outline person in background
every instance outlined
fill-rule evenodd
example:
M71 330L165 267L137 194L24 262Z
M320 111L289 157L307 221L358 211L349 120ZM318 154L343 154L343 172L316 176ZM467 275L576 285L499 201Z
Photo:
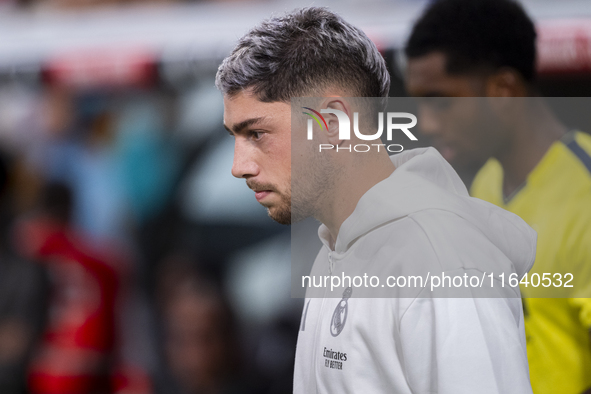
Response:
M70 218L73 203L71 190L63 183L48 183L43 187L37 211L16 224L15 235L17 247L22 255L38 261L48 270L50 282L49 318L41 342L34 351L28 372L28 390L34 394L84 394L113 392L111 379L116 341L115 306L118 284L118 275L111 257L105 250L99 251L89 244L83 235L71 227Z
M216 394L248 393L250 391L238 375L242 352L237 339L235 322L233 313L215 282L200 274L185 257L172 255L165 260L159 276L158 291L158 300L163 332L163 348L166 365L174 383L163 385L162 393Z
M525 323L531 383L535 394L578 394L591 391L591 302L587 285L591 280L591 136L565 128L535 89L536 33L533 23L518 3L508 0L441 0L431 4L415 24L405 49L407 59L406 86L411 96L419 97L419 124L441 153L469 183L473 177L470 193L519 215L538 232L536 261L530 274L543 274L571 273L580 285L560 298L537 298L549 293L539 293L537 289L523 287Z
M9 241L9 232L14 220L15 208L13 204L14 192L14 179L11 179L14 168L14 163L4 151L0 149L0 306L0 394L20 394L27 393L26 384L26 370L33 350L39 339L46 321L48 290L46 272L42 267L32 261L18 256L12 248Z

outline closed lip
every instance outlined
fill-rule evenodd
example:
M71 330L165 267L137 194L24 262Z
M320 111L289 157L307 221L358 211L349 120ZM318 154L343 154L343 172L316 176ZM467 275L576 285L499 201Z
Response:
M255 189L255 196L258 202L259 201L260 201L270 194L273 191L269 190L264 190L256 191Z

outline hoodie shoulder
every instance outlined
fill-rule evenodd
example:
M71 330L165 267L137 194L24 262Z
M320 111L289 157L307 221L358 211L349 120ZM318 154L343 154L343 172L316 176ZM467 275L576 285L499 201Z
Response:
M424 232L439 261L443 272L458 270L475 270L483 272L501 271L506 272L516 272L521 276L531 268L535 254L535 239L531 242L525 242L520 245L511 243L507 245L499 238L503 238L502 228L497 229L498 233L483 230L487 225L483 223L476 224L457 213L439 209L428 209L408 215ZM526 237L533 234L520 234Z

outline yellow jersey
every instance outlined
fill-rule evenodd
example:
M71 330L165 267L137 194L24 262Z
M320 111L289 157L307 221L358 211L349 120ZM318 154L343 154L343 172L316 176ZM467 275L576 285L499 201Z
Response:
M472 195L497 205L518 215L538 232L536 260L528 278L531 283L520 285L523 295L527 349L530 371L530 378L534 394L580 394L591 387L591 154L591 136L580 132L570 132L559 141L555 142L528 176L526 182L506 200L503 195L503 169L497 160L491 158L477 174L471 186ZM544 273L558 286L557 278L561 278L562 284L551 291L537 284ZM575 280L569 281L574 287L562 287L569 272ZM557 296L562 298L539 298Z

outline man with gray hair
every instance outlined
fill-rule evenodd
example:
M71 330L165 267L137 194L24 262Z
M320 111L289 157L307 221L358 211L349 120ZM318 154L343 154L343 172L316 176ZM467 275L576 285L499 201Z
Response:
M384 279L421 270L459 277L485 272L495 266L521 278L534 262L535 234L520 218L469 196L457 174L434 149L417 149L390 157L385 148L357 154L351 148L369 139L356 130L375 126L369 122L356 121L384 104L390 82L386 64L375 46L364 33L325 8L310 7L267 20L247 33L220 66L215 83L224 96L224 125L235 140L233 176L244 179L273 219L286 225L311 216L322 223L318 233L324 245L315 261L311 276L325 278L371 272ZM497 285L497 299L472 296L469 290L461 293L464 298L434 298L423 287L372 293L351 284L337 289L307 289L296 353L294 392L298 394L325 393L530 393L519 289L510 289L511 297ZM339 129L342 118L354 119L355 134ZM306 119L299 108L303 107L318 123L309 122L306 138Z
M374 45L362 31L347 23L336 15L323 8L308 8L277 18L267 20L240 39L232 54L220 65L216 79L216 85L224 95L226 129L237 139L232 175L245 178L248 186L255 191L257 200L268 209L270 217L282 224L291 224L291 211L290 130L290 99L297 97L320 97L328 92L342 96L357 97L386 97L389 91L390 79L384 60ZM255 144L261 146L260 163L253 160L245 161L254 150ZM268 159L272 168L265 168ZM260 111L261 116L252 116ZM259 171L269 171L260 175Z

